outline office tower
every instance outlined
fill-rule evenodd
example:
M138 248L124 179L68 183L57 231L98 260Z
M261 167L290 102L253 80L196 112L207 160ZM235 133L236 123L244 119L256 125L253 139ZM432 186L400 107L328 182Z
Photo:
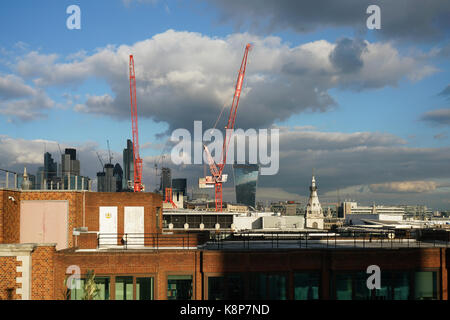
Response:
M104 191L105 189L106 180L105 175L106 175L105 172L97 172L97 191L100 192L106 192Z
M257 183L259 171L259 164L234 164L233 168L236 196L236 202L240 204L244 204L248 206L255 207L256 199L256 195Z
M116 181L116 191L118 192L122 191L123 170L119 163L116 163L115 167L114 165L113 176L115 177Z
M183 196L186 196L187 188L187 179L185 178L178 178L176 179L172 179L172 186L173 192L179 192L183 194Z
M162 192L164 200L165 200L165 189L168 188L172 188L171 170L172 169L163 167L161 172L160 183L160 189Z
M80 161L76 159L76 150L74 149L67 148L66 147L65 152L62 156L61 165L61 171L62 177L65 177L69 175L74 176L80 176Z
M126 191L133 190L134 186L134 162L133 145L131 140L127 138L127 148L123 150L123 174L122 187L123 191Z
M97 178L98 180L97 184L98 192L116 192L117 190L117 185L116 178L114 175L114 165L110 164L105 164L104 167L104 171L102 172L97 173Z
M48 152L47 151L44 155L44 179L48 181L52 180L53 178L57 176L57 164L53 159L50 153Z
M44 186L44 175L45 167L39 167L36 174L36 180L35 189L36 189L40 190L45 189Z

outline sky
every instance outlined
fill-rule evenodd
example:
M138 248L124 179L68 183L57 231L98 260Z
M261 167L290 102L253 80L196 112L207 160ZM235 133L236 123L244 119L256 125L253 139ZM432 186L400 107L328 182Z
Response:
M196 189L197 179L204 174L204 165L176 165L170 161L171 142L166 142L176 128L192 129L194 120L201 120L205 129L213 126L223 107L231 105L237 75L246 43L253 43L236 121L236 128L280 128L279 171L276 175L259 176L257 201L284 200L307 201L313 168L316 175L320 199L324 204L349 199L365 204L420 204L439 210L450 210L450 1L397 0L285 1L231 0L104 0L86 1L17 0L0 2L0 168L21 172L24 166L33 174L43 163L43 153L48 151L60 162L58 146L77 148L82 174L94 179L101 168L96 153L107 159L107 139L110 143L114 162L122 163L122 151L131 135L129 96L128 57L133 54L135 60L139 122L140 152L144 162L143 180L148 190L153 190L160 179L155 176L154 163L172 168L174 178L187 177L189 190ZM365 11L372 3L380 7L381 29L368 30L366 22L370 15ZM68 29L66 8L77 4L81 10L80 29ZM234 202L233 180L224 186L224 198ZM227 117L221 117L218 128L223 127ZM229 166L224 171L232 176Z

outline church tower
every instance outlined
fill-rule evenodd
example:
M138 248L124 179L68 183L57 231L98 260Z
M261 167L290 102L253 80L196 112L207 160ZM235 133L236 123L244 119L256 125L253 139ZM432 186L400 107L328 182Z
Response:
M306 228L320 229L324 229L324 218L322 209L319 200L317 193L317 188L314 174L313 173L310 189L310 195L308 203L306 209L306 217L305 215L306 223Z

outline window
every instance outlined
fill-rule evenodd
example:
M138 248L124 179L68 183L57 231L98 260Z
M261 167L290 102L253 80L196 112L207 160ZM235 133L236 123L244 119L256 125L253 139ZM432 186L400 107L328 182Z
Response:
M161 209L160 207L156 207L156 229L158 230L160 227L160 215Z
M168 300L188 300L192 299L193 289L192 279L192 275L169 275L167 285L168 292L167 293Z
M208 300L224 300L225 298L225 277L208 277Z
M381 271L381 289L367 289L367 280L370 275L365 272L342 273L335 276L335 298L338 300L408 300L410 296L410 272L398 271Z
M95 277L94 281L96 283L98 290L99 288L98 293L94 300L109 300L110 296L110 278L108 277ZM73 300L81 300L83 299L85 295L84 288L85 283L85 279L84 278L79 280L80 284L79 289L75 289L77 288L71 290L70 299Z
M115 299L118 300L133 300L133 277L131 276L123 276L119 277L116 277L115 286Z
M335 278L335 289L336 287L335 298L338 300L352 300L352 275L350 274L337 274Z
M286 276L281 274L277 274L255 273L250 276L249 298L259 300L286 300L286 282L287 284Z
M244 284L243 277L239 274L229 274L225 276L208 276L208 300L233 300L244 299Z
M96 277L95 280L94 280L97 285L98 290L99 288L98 294L94 300L109 300L110 296L110 278L108 277Z
M414 299L419 300L430 300L437 299L438 292L437 287L437 272L433 271L421 271L414 273Z
M318 300L319 298L320 276L318 272L304 272L300 273L294 273L294 300Z
M153 278L149 277L145 277L141 278L136 278L136 300L153 300L154 295L153 290Z

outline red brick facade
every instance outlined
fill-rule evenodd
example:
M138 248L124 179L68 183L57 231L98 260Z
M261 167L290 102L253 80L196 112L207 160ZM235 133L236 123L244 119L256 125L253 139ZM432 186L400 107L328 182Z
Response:
M15 256L9 256L5 257L0 257L0 300L14 300L19 299L22 297L16 294L16 289L21 287L21 284L16 284L16 277L21 276L21 273L16 273L16 268L21 265L21 262L17 260Z
M31 299L36 300L49 300L58 299L58 298L54 290L54 267L55 247L51 246L40 246L36 247L32 254L32 260Z
M63 200L68 201L69 212L67 229L68 235L68 243L69 247L74 247L74 239L72 235L73 229L80 227L87 227L89 231L99 231L99 206L118 206L118 232L121 236L124 231L124 206L144 206L144 233L160 233L162 230L162 200L160 195L151 193L106 193L75 191L62 192L62 191L20 191L0 190L0 243L20 243L20 202L27 200ZM14 197L15 201L9 200L9 196Z

